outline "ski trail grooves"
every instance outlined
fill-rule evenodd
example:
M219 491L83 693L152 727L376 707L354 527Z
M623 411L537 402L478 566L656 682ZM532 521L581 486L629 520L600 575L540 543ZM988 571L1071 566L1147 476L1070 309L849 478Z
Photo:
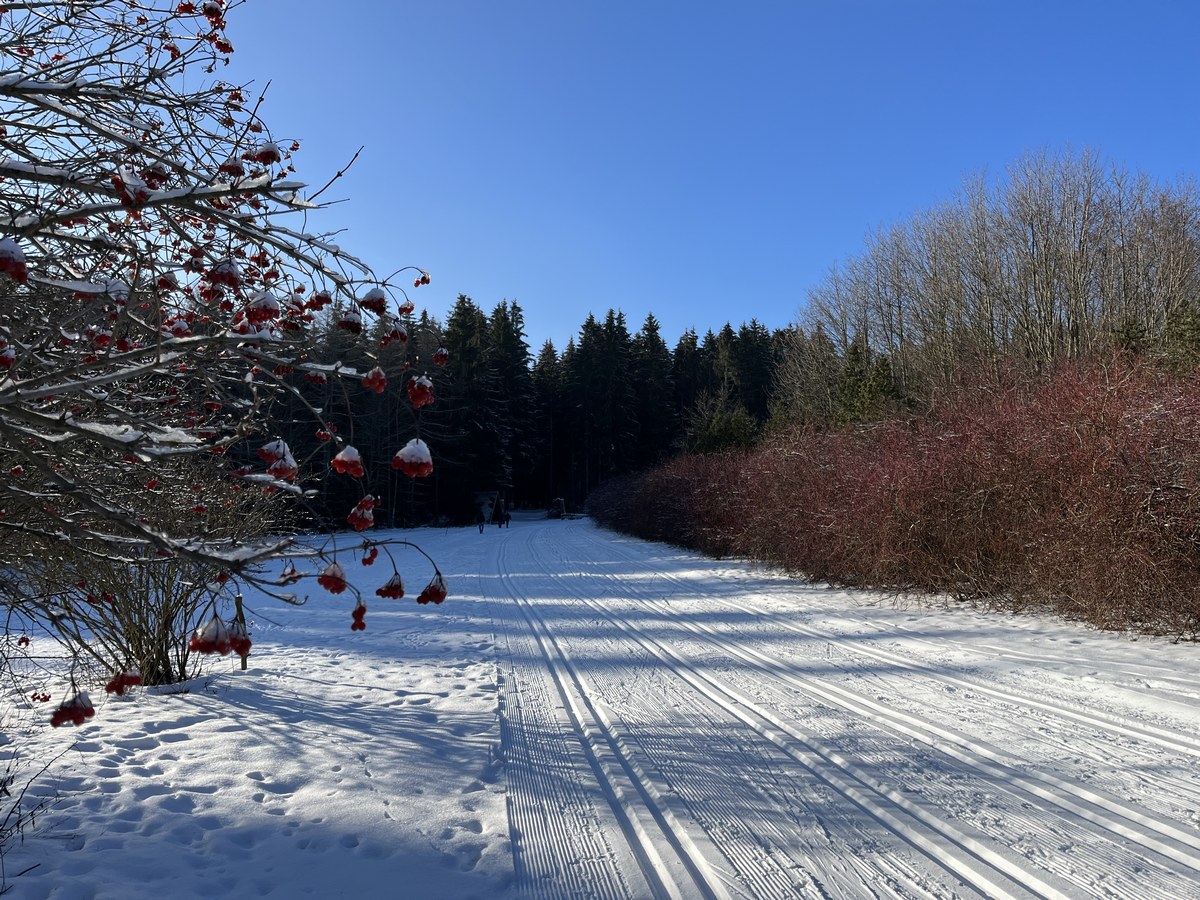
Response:
M1021 897L1031 895L1049 898L1065 898L1071 896L1065 886L989 846L986 839L939 818L924 807L874 779L833 748L755 703L751 698L696 667L676 650L646 635L628 621L610 612L543 563L545 576L560 580L570 593L656 657L677 676L685 680L709 700L766 738L851 802L982 895L990 897Z
M532 664L541 658L524 629L513 629L504 616L493 616L498 635L503 634L508 653L497 660L504 673L498 684L501 746L509 787L507 803L516 883L523 896L545 900L568 898L596 898L600 900L629 900L644 893L644 885L629 885L617 854L607 840L607 833L584 780L585 776L574 763L577 743L568 723L560 721L554 688L547 683L541 666ZM503 559L497 559L492 571L499 572ZM481 595L489 596L481 577Z
M506 573L502 543L497 568L508 595L521 611L569 713L602 793L616 817L654 897L680 900L684 897L701 897L713 900L729 900L729 895L687 834L664 805L657 791L634 761L628 757L603 710L592 699L586 681L563 646L554 637L531 604L512 585Z
M776 678L801 692L903 735L920 741L974 769L989 774L1004 792L1013 793L1015 788L1115 834L1200 873L1200 835L1082 785L1045 773L1023 771L1021 761L969 737L938 725L932 721L897 712L864 696L832 684L822 684L811 679L803 680L781 672L784 667L781 661L715 632L702 624L684 622L680 625L724 652L732 654L766 676ZM650 606L655 606L657 601L645 601Z
M1034 681L997 682L991 669L960 672L955 661L933 662L942 632L970 635L925 618L920 647L876 643L902 634L877 615L862 635L846 622L855 598L813 591L804 585L610 535L583 521L526 524L493 539L485 594L508 654L501 700L503 741L510 772L512 842L520 886L535 897L762 898L1128 897L1192 897L1200 880L1200 779L1190 770L1200 745L1188 731L1161 727L1198 715L1184 703L1157 720L1116 690L1093 697L1091 684L1073 688L1063 666L1047 665L1055 691L1050 697ZM562 862L589 847L597 854L594 873ZM994 645L1007 639L1008 626L999 621L979 630ZM572 817L565 823L544 822L563 804ZM553 766L558 784L530 770Z
M733 654L766 676L776 678L798 690L903 735L926 743L965 764L989 774L1006 790L1015 787L1062 809L1200 873L1200 834L1131 806L1086 785L1044 773L1024 770L1023 762L966 735L944 728L931 719L919 719L889 708L857 692L811 678L803 679L787 674L785 663L701 623L681 621L679 625L724 652ZM657 600L644 599L646 606L662 609Z
M1127 722L1102 713L1072 708L1062 703L1029 696L984 683L967 676L949 673L889 651L857 644L848 644L842 649L906 671L923 678L971 690L1018 707L1032 708L1069 721L1113 734L1156 745L1173 752L1187 754L1200 759L1200 739L1146 723ZM803 637L825 641L836 640L837 636L799 624L777 613L754 608L729 596L719 596L719 603ZM682 583L676 576L657 570L655 576L669 582ZM645 562L614 548L614 553L629 561Z

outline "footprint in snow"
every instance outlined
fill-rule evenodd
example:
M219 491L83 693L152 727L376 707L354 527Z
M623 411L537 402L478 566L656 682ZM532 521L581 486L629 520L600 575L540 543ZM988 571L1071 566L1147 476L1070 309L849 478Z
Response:
M469 872L475 869L482 857L487 845L481 842L471 842L462 844L455 848L453 854L442 851L442 861L445 866L464 872Z

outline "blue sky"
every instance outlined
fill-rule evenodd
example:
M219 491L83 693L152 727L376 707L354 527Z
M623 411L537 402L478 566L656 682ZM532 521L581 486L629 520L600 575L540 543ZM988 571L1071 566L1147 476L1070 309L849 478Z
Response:
M997 176L1025 151L1093 148L1110 160L1167 181L1196 174L1200 140L1200 3L1012 0L863 0L711 2L707 0L510 0L506 2L325 0L254 0L230 12L228 33L238 51L223 78L271 85L264 114L276 137L302 140L298 174L320 185L364 145L363 155L330 195L346 199L318 223L349 229L339 241L384 274L411 263L429 269L434 282L413 297L441 317L461 292L489 310L503 298L521 303L533 352L548 338L561 350L589 312L623 309L633 331L653 311L670 346L686 328L703 331L755 317L772 329L796 320L810 290L833 264L859 252L866 234L950 198L965 174L982 170Z

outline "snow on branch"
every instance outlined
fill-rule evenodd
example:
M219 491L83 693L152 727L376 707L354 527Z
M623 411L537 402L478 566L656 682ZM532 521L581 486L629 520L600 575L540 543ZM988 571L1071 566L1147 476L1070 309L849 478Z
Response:
M317 551L289 536L295 521L329 534L348 522L326 523L308 505L321 478L363 479L362 465L332 471L329 461L359 454L331 425L329 408L365 390L389 396L412 425L396 442L425 449L404 474L417 479L432 471L431 451L421 438L422 408L434 398L427 373L411 373L423 392L404 391L413 357L404 325L414 309L405 292L324 235L305 229L305 214L329 204L321 196L340 172L309 198L295 167L301 144L271 131L261 115L265 97L217 76L234 51L223 0L7 2L0 11L0 438L0 530L22 579L0 592L12 612L57 636L75 652L125 672L104 606L139 573L170 570L200 633L235 592L237 583L263 583L260 567L283 555L334 567L342 550L332 536ZM306 415L321 444L295 455L278 432ZM351 526L369 528L376 498L363 487ZM114 589L95 591L89 573L111 564ZM225 629L249 653L244 620ZM329 356L330 346L354 355L354 365ZM88 635L105 634L103 649L86 642Z

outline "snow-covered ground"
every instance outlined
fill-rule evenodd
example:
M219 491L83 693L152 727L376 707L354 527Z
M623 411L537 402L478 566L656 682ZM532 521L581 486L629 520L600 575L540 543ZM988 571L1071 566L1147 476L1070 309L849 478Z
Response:
M188 693L110 699L85 728L46 730L22 742L28 758L44 759L75 741L39 785L55 785L62 797L3 861L13 896L23 898L313 897L458 898L1114 896L1166 899L1200 895L1200 654L1195 646L1102 633L1041 618L985 615L963 608L897 607L868 595L788 580L749 565L714 560L606 533L586 521L515 520L509 529L410 532L444 567L452 594L441 609L374 598L363 634L349 631L351 602L314 589L305 609L259 603L249 672L224 659ZM380 572L355 566L346 571L372 593Z

